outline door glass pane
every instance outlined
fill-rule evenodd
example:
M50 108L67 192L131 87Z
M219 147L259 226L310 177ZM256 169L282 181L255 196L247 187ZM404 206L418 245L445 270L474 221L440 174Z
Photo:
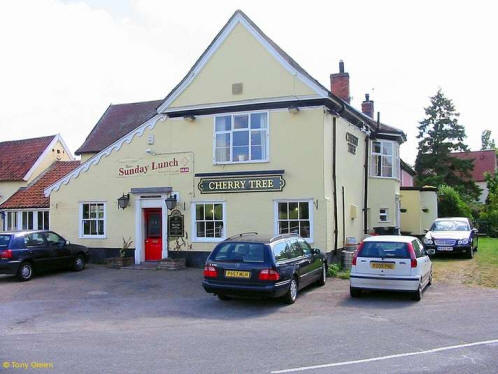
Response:
M148 237L161 237L161 215L158 213L153 213L148 215L148 224L147 231ZM101 222L103 221L98 221Z

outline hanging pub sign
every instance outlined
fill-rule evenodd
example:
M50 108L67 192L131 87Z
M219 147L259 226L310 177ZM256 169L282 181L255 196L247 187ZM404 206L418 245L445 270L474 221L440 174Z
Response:
M168 236L172 238L177 237L183 237L184 235L184 215L177 209L176 209L172 211L172 212L168 217Z
M265 175L263 176L253 176L227 177L205 178L201 178L198 185L199 190L202 194L219 193L259 192L278 192L282 191L286 183L282 176L283 175Z

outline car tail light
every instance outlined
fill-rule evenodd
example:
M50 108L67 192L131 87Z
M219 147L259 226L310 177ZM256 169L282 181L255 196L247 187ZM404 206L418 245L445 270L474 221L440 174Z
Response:
M3 259L11 259L13 257L12 252L12 250L8 249L6 250L4 250L0 251L0 258Z
M260 271L259 276L259 280L266 281L277 281L280 279L280 275L279 274L276 270L270 269L264 269Z
M206 265L204 268L204 277L209 278L215 278L219 275L218 274L216 267L210 265Z
M352 263L353 266L356 266L357 260L357 258L364 245L363 241L359 246L357 250L355 252L353 256Z
M410 243L408 243L408 248L411 260L411 268L416 268L417 266L417 261L414 249L412 244Z

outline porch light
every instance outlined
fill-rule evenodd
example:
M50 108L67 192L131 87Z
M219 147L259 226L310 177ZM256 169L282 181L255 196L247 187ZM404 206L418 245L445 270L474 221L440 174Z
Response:
M126 196L123 192L123 195L119 198L118 199L118 208L124 209L128 206L130 198L129 194L126 194Z
M172 194L167 198L165 200L166 205L169 211L175 208L177 203L177 199L176 194Z

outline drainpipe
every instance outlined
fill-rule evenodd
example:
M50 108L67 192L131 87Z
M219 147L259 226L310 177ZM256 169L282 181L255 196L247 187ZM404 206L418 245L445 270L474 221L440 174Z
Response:
M365 150L364 173L364 205L363 212L364 218L363 216L364 222L364 234L368 234L368 221L367 223L368 217L368 172L369 150L369 140L370 140L368 135L366 135L365 140Z
M333 115L333 156L332 175L333 179L334 199L334 255L337 255L337 247L338 239L337 237L338 233L337 210L337 194L336 171L336 162L337 158L336 153L336 126L337 126L336 122L337 118Z

